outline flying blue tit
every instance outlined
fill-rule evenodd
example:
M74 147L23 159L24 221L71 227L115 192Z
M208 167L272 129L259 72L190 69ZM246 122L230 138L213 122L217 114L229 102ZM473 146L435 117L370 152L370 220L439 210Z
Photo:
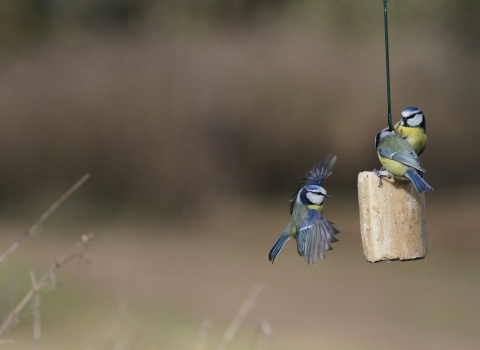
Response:
M406 177L410 179L419 193L434 191L432 187L426 183L422 176L426 172L421 165L417 155L411 145L404 139L395 133L390 131L388 130L383 130L375 137L375 144L378 157L384 168L395 177L403 178ZM379 176L380 182L381 185L381 177L380 173L376 171L377 176Z
M395 126L399 133L413 148L418 156L422 154L425 148L427 141L426 128L426 124L425 117L423 113L419 108L415 107L407 107L402 111L401 115L402 115L401 119Z
M294 238L297 242L297 250L299 255L305 258L308 264L316 264L318 259L325 259L325 252L332 249L330 244L338 241L335 236L339 231L332 226L334 225L323 217L323 205L324 199L330 197L324 188L320 186L331 174L337 158L336 156L329 155L312 168L306 175L292 197L290 206L291 220L287 227L269 253L269 260L273 263L278 254L289 239Z

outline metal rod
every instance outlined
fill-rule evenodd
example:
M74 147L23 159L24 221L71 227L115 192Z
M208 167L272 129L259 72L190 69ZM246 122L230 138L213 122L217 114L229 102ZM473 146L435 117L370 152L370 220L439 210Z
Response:
M388 31L388 23L387 8L387 4L388 0L383 0L384 8L384 19L385 37L385 41L386 63L386 68L387 88L387 92L388 114L388 126L391 131L394 129L392 124L391 107L390 81L390 77L389 56Z

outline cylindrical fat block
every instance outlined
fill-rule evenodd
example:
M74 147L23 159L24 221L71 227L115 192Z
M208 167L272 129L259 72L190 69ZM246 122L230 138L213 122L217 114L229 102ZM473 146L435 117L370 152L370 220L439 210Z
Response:
M358 188L361 232L364 254L369 262L422 259L426 256L428 249L428 243L425 208L425 195L418 193L412 183L408 180L404 181L382 178L383 187L379 187L378 176L372 172L361 172L358 176Z

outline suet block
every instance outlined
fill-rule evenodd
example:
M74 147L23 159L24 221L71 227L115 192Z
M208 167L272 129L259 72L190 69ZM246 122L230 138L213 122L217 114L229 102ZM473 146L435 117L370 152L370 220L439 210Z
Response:
M393 261L402 261L422 259L426 256L428 249L428 243L425 206L425 195L417 191L410 180L403 181L398 179L390 179L382 178L383 185L379 188L379 181L377 175L373 172L361 172L358 176L358 189L361 233L364 252L368 262Z

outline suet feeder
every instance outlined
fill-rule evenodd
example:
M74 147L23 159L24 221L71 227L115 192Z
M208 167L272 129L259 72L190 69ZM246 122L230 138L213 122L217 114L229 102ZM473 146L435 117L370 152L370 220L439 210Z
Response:
M425 193L420 194L409 180L403 181L382 178L382 187L378 187L378 176L373 172L363 172L358 174L358 189L360 216L360 226L363 248L365 256L369 262L392 261L402 261L422 259L426 256L428 249L428 242L425 209Z
M373 172L361 172L358 176L358 189L360 217L360 228L364 253L368 262L395 261L403 261L423 259L428 251L428 244L424 193L420 194L409 180L403 181L394 178L388 179L382 178L382 186L379 186L378 176ZM387 0L383 0L384 6L384 15L387 83L388 117L388 126L390 130L394 130L391 119L390 79L389 70L389 58L388 39Z

